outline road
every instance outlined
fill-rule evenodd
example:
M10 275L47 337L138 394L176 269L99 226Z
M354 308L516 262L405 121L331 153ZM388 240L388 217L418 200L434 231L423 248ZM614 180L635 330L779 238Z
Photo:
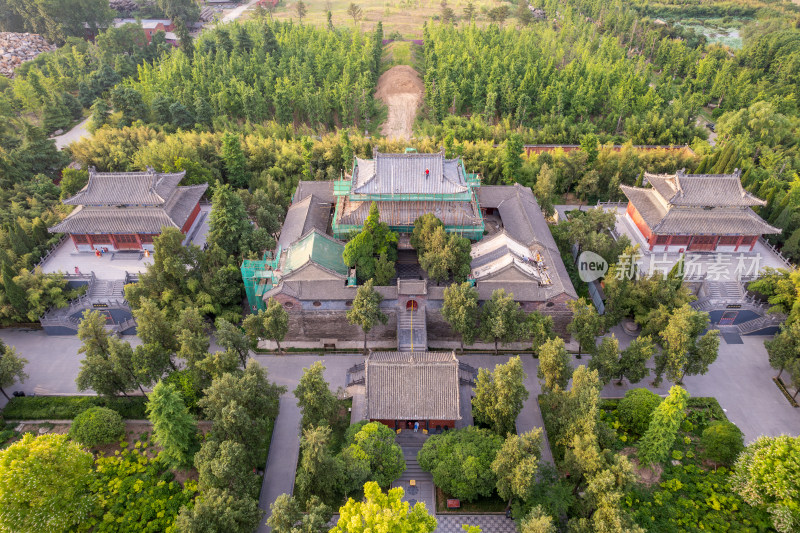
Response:
M73 142L77 141L85 137L91 137L91 134L86 127L90 119L90 116L79 123L70 130L58 136L50 137L55 141L57 149L61 150Z
M742 429L747 443L761 435L800 434L800 411L791 407L771 380L774 372L769 365L762 337L742 337L743 344L721 344L718 358L705 376L690 376L685 379L685 387L692 396L711 396L717 399L729 418ZM259 355L254 358L268 370L269 379L288 388L281 400L281 409L276 423L259 504L265 511L278 495L292 492L299 445L300 412L292 393L305 367L320 359L326 367L325 377L334 390L344 386L347 369L364 358L361 354L321 356L313 355ZM22 390L28 393L73 394L77 392L74 380L80 368L81 357L77 352L81 344L75 336L49 337L40 330L0 329L0 339L17 349L29 362L26 369L30 377L25 384L8 387L9 391ZM529 356L522 356L530 396L517 420L517 431L524 432L543 425L537 397L541 390L537 378L538 361ZM602 392L602 397L620 397L630 388L645 387L663 395L669 390L669 383L654 389L648 379L636 385L608 385ZM508 356L469 354L459 358L475 368L491 368L508 360ZM621 349L627 346L631 338L617 331ZM574 365L588 364L589 356L574 361ZM135 337L124 337L135 345L140 341ZM546 448L545 459L552 458ZM259 531L267 532L264 525Z
M250 1L235 8L228 13L219 20L223 23L232 22L241 16L247 9L255 4L259 0L250 0Z

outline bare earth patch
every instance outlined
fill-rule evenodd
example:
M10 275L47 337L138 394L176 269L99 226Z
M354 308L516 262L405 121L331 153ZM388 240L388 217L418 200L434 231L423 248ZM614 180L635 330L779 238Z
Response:
M390 139L402 139L407 140L411 138L413 125L417 110L421 104L424 92L424 85L417 72L408 65L397 65L386 71L378 80L375 96L388 106L388 116L381 128L381 134Z
M638 481L648 487L651 487L659 483L663 470L663 466L659 465L654 465L652 468L650 467L640 465L638 458L636 456L636 449L633 447L625 447L620 453L628 457L633 467L634 473Z

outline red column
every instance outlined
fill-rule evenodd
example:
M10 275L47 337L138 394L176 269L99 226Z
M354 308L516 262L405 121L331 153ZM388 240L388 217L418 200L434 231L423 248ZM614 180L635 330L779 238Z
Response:
M651 234L649 240L648 238L649 250L651 250L652 252L655 243L656 241L656 236L655 234Z
M70 234L70 237L72 241L74 246L75 246L76 250L78 250L78 244L75 239L75 236L72 234Z
M743 236L739 236L737 242L736 246L734 251L738 251L739 246L741 245L743 240Z
M686 247L686 251L688 251L690 250L693 243L694 237L695 236L690 236L690 240Z
M669 246L670 246L672 241L673 235L669 235L667 241L665 250L668 250Z
M143 249L142 243L140 237L138 233L136 234L134 234L136 238L139 248L139 249Z
M92 250L94 250L94 242L91 234L87 234L87 236L88 242Z
M751 245L749 250L752 251L758 239L758 236L754 236L750 237L751 241Z
M118 248L116 241L116 240L113 234L111 234L109 235L111 242L111 243L115 249L119 249Z
M715 239L713 250L715 250L716 252L719 243L720 237L721 236L716 236L716 241Z

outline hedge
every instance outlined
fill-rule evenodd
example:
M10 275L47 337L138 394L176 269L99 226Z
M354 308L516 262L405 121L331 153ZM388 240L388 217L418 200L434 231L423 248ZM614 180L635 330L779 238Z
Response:
M126 398L107 398L95 396L28 396L12 398L2 411L2 415L5 419L28 420L39 420L48 419L61 420L72 419L86 409L97 406L110 408L119 413L123 419L146 419L145 405L147 398L143 396L134 396Z
M713 397L689 397L687 404L687 408L691 409L702 410L708 409L715 420L728 421L728 418L716 399ZM620 399L601 399L599 406L600 409L609 410L617 409Z

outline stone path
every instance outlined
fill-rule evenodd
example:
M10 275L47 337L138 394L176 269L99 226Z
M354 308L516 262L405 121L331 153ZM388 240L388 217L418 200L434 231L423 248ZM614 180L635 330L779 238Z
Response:
M87 130L87 125L91 117L88 117L77 124L70 130L60 135L52 137L55 142L56 146L59 150L64 148L70 144L79 140L85 137L90 137L93 135Z
M504 515L437 515L438 526L435 533L465 533L462 528L463 524L480 526L484 533L514 533L517 531L515 523L513 519L508 518Z
M295 397L290 391L281 397L279 414L274 428L259 501L259 508L267 511L276 498L285 493L292 495L299 451L299 436L301 417L301 412ZM270 513L266 512L264 520L257 531L262 532L271 531L265 522Z

